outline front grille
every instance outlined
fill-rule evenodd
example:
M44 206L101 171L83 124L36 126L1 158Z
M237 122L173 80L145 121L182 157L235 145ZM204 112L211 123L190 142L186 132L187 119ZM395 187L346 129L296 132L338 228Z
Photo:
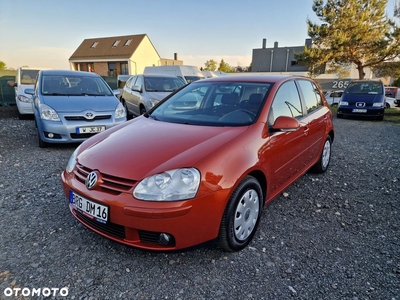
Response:
M102 182L99 186L100 190L109 194L118 195L125 192L125 193L130 192L133 188L137 181L118 177L99 172ZM75 172L75 176L77 180L84 184L89 173L93 171L92 169L85 167L81 164L77 164L77 169Z
M160 241L159 240L160 232L154 232L139 230L139 237L141 242L145 242L154 244L158 244L161 245ZM168 245L169 246L175 246L175 240L173 236L170 236L172 240L170 242Z
M106 223L106 224L98 222L86 216L80 212L76 210L75 209L76 216L84 223L107 235L108 235L121 239L125 239L125 227L120 225L115 224L110 222Z
M92 119L88 119L83 116L65 116L65 119L69 121L84 121L91 122L97 120L101 120L110 119L111 117L111 115L98 115L100 116L96 116Z

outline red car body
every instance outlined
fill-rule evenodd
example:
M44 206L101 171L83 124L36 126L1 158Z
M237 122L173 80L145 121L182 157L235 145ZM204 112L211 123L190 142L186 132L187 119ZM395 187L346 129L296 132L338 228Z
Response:
M97 135L82 143L71 159L69 166L61 175L65 195L70 201L70 210L76 219L87 227L103 236L121 243L143 249L168 251L191 247L218 238L223 248L229 251L242 250L252 239L261 215L258 208L271 201L308 170L313 167L322 172L329 166L330 148L334 135L331 111L320 89L312 80L302 77L261 75L257 76L225 76L198 81L169 96L150 112ZM245 97L246 84L263 84L268 83L261 105L252 121L245 124L222 125L218 123L209 125L180 123L161 120L161 109L187 91L197 91L204 86L236 85L241 87L237 94ZM137 199L133 194L139 183L146 177L181 168L192 168L199 171L200 179L195 196L189 199L166 201ZM282 115L269 124L277 93L285 84L297 87L299 98L301 102L301 114L294 117ZM242 210L244 219L255 217L242 239L238 234L230 237L236 226L230 220ZM311 86L319 104L308 111L304 100L308 93L302 86ZM95 214L86 212L84 207L76 207L80 196L85 205L99 211L106 209L107 220L96 219ZM256 200L248 208L241 208L239 198L255 193ZM90 190L88 184L90 173L98 180ZM234 116L242 116L242 112L237 111ZM184 113L198 106L178 112ZM199 95L205 99L208 93Z

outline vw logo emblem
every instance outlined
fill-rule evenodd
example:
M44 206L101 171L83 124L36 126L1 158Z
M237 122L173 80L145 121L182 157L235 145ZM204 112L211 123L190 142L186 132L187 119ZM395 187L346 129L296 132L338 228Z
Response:
M93 172L89 173L86 179L85 184L86 186L89 190L94 188L98 180L98 176L96 172L95 171L91 171Z
M94 118L94 114L91 112L86 112L85 116L87 117L85 118L92 119Z

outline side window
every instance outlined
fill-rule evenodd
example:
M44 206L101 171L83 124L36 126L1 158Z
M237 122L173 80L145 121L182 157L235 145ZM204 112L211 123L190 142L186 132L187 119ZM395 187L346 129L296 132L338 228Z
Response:
M303 116L303 114L301 106L301 102L297 88L294 81L289 81L281 85L275 96L272 106L270 110L270 114L268 120L269 125L272 125L279 116L287 116L297 118Z
M136 81L134 85L137 86L141 89L142 89L143 83L143 78L140 76L138 76Z
M308 113L310 113L320 107L322 104L321 96L318 89L316 85L310 81L306 80L299 80L298 83L303 94L306 106L307 112Z
M132 89L132 88L135 84L135 82L137 78L136 75L135 77L131 77L128 81L127 83L127 87L130 89Z

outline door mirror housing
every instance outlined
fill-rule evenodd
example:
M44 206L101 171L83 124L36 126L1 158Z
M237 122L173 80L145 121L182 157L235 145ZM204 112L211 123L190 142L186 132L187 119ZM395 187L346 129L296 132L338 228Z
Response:
M296 131L300 128L300 124L299 121L292 117L285 116L281 116L276 119L274 124L272 125L272 129L275 131L287 132Z

